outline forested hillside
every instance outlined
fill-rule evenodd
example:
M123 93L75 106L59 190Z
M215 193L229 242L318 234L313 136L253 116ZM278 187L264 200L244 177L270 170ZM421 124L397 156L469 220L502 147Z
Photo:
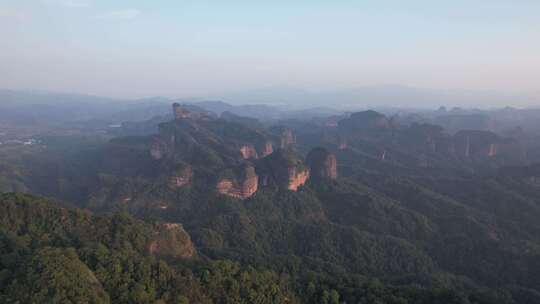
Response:
M48 139L47 145L2 151L0 190L40 194L55 202L15 192L1 195L2 262L1 293L6 302L143 303L387 303L540 303L540 192L538 167L530 163L518 142L493 133L470 131L448 135L438 126L413 124L406 127L374 111L355 113L331 126L302 122L288 122L270 127L228 114L222 119L204 112L190 112L178 104L174 105L174 120L160 124L158 134L121 137L106 141L77 137Z

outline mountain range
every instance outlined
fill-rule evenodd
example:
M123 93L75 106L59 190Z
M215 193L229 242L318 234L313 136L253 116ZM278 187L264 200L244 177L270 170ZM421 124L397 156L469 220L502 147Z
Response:
M86 128L84 133L65 133L71 123L46 123L54 111L33 112L45 115L39 123L49 125L49 133L40 136L42 127L35 131L36 143L29 145L6 142L0 146L0 296L1 302L114 303L354 303L540 303L540 225L540 171L537 162L540 156L536 111L506 108L492 111L457 109L387 114L373 110L335 113L298 119L287 114L279 119L258 120L254 113L285 110L271 106L235 106L220 102L187 103L161 99L112 106L111 113L143 113L146 107L166 107L166 113L123 123L113 128ZM33 124L22 116L16 122L17 126Z

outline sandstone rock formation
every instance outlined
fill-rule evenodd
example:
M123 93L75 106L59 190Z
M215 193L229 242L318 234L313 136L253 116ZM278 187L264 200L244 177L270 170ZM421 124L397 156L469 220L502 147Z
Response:
M297 155L291 150L280 149L263 159L259 165L258 170L261 173L263 185L275 185L282 189L286 189L294 191L298 190L299 187L305 184L310 174L309 170L298 155Z
M240 199L246 199L250 197L258 190L258 186L259 180L254 167L250 165L243 165L240 169L235 171L241 171L239 172L234 172L228 176L223 177L219 179L216 185L216 189L218 193L232 197Z
M306 158L306 162L309 167L310 175L311 178L316 180L333 179L337 179L337 163L336 156L324 148L319 147L311 150L308 154Z
M245 144L240 147L240 152L243 158L246 159L256 159L258 158L258 154L253 144Z
M260 152L261 157L265 157L273 153L274 149L273 150L273 145L272 141L267 140L264 144L262 148L261 149L261 154Z
M175 223L167 223L159 226L158 225L156 234L153 240L149 243L148 248L150 253L160 256L174 258L190 258L196 256L196 250L194 244L193 244L189 235L183 228L181 224Z
M526 159L525 152L519 141L509 138L503 138L490 131L467 130L465 131L460 131L454 135L454 143L456 155L463 158L475 160L480 159L494 158L505 161L505 162L514 163L524 162Z
M497 135L488 131L468 130L470 131L461 131L455 134L454 139L457 155L461 157L468 158L493 157L497 155L497 145L500 140Z
M296 139L292 130L289 128L282 126L275 126L270 129L270 132L276 136L277 138L277 142L279 143L279 147L282 149L286 149L290 147L292 145L296 143Z
M295 168L292 169L288 171L289 177L287 188L289 190L293 191L297 191L299 187L304 185L308 179L310 174L308 170L299 170Z
M264 185L266 180L282 189L297 190L309 177L309 170L297 156L289 157L290 152L283 152L295 143L295 137L291 129L280 126L267 130L257 127L253 121L252 126L245 124L250 120L231 114L225 114L219 119L206 115L207 119L203 119L197 114L199 110L187 111L185 107L175 103L173 107L175 120L159 124L159 134L147 140L146 150L150 142L149 152L154 161L151 165L169 171L159 176L168 176L168 186L173 189L181 188L193 182L193 175L197 176L197 180L214 186L216 191L222 194L240 199L246 199L250 197L258 190L259 184ZM260 178L251 162L256 162L257 168L261 162L266 168L264 178ZM288 148L276 153L274 143L279 146Z
M293 133L291 129L285 128L287 129L284 129L281 135L281 148L283 149L287 148L292 145L296 142L296 140Z

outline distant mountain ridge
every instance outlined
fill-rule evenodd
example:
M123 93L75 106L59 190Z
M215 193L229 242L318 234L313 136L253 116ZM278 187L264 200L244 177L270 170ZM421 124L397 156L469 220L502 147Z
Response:
M257 103L281 105L292 105L298 108L304 107L325 106L331 105L343 110L349 109L391 107L397 107L423 109L435 109L440 106L489 107L501 107L510 105L517 106L525 106L540 105L540 94L511 94L488 91L452 90L421 88L399 85L371 85L347 89L311 91L290 87L271 87L248 91L220 94L219 98L224 101L237 104L248 103ZM217 98L212 94L211 98Z

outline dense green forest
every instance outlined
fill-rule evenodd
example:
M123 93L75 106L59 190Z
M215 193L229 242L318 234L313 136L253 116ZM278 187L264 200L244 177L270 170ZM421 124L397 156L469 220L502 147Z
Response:
M306 275L274 271L228 260L220 260L199 256L187 260L161 258L149 253L147 246L154 236L155 227L124 213L119 213L112 216L96 216L86 211L61 208L46 200L33 196L18 194L1 194L0 199L0 266L0 298L3 303L341 303L347 299L356 303L481 303L482 294L466 296L442 287L428 289L412 286L402 287L386 286L378 280L361 277L340 278L318 274L312 270L304 270Z
M536 165L521 163L505 154L492 156L494 142L508 151L507 142L491 133L473 132L455 137L441 133L441 128L423 125L393 129L383 116L370 113L353 116L375 118L375 124L362 122L359 130L353 124L344 145L337 130L296 123L294 132L286 127L263 129L262 125L249 126L219 119L202 118L160 124L160 135L128 136L110 140L74 136L44 138L41 146L0 148L0 239L0 290L3 303L402 303L540 303L540 171ZM455 153L462 142L461 136L481 136L476 146ZM224 180L241 196L220 192L217 186ZM308 162L303 159L313 150L319 156ZM306 171L313 170L311 178L301 179ZM268 148L268 142L274 143L274 150Z

